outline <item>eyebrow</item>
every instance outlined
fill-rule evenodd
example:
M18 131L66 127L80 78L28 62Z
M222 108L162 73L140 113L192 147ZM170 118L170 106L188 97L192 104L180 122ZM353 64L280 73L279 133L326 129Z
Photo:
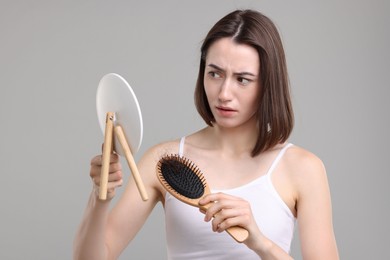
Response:
M256 77L256 75L250 72L245 72L245 71L243 72L238 72L233 74L241 76L247 75L248 76ZM222 68L214 64L211 63L206 66L211 67L215 69L221 71L225 71Z

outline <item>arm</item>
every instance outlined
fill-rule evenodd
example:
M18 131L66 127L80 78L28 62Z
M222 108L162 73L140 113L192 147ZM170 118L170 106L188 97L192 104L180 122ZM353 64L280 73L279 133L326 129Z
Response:
M90 198L74 242L74 259L116 259L129 242L133 239L160 198L155 177L155 164L154 153L150 151L140 160L138 167L150 199L146 202L142 201L133 178L131 177L122 196L111 212L109 210L110 202L114 196L116 188L122 185L122 173L118 155L112 155L110 163L108 191L106 202L98 199L98 193L101 164L101 156L97 156L91 160L91 170L90 174L94 184L94 188Z
M339 259L336 242L333 230L331 198L325 169L322 162L315 156L311 154L307 154L299 160L302 162L298 168L294 177L297 189L298 198L297 199L297 205L298 225L301 244L301 248L303 259L310 259L319 260L324 259L328 260L335 259Z

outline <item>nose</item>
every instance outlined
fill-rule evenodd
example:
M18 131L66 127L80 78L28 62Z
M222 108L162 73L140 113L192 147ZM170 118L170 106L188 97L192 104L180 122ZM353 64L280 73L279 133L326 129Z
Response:
M232 98L232 94L231 83L229 79L227 77L223 82L220 88L220 89L219 93L218 98L220 102L226 102L231 100Z

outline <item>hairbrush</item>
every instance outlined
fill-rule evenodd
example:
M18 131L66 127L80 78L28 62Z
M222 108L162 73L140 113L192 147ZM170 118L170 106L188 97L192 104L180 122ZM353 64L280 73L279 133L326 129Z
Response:
M190 160L176 154L168 155L161 158L157 164L157 177L164 188L173 196L183 202L196 207L206 210L213 204L211 203L204 205L199 205L199 201L206 195L210 193L210 189L200 169ZM241 243L247 239L249 233L246 229L237 226L226 229L227 233L233 237L236 241Z

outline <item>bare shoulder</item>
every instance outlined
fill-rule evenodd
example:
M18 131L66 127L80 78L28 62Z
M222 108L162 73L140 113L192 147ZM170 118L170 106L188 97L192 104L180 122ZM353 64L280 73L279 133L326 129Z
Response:
M171 140L173 141L168 141L161 143L158 144L151 147L146 151L142 157L139 162L140 167L148 167L148 168L152 166L154 167L160 159L162 156L174 153L178 153L179 147L179 140Z
M178 153L179 145L179 140L171 140L173 141L169 141L161 143L160 143L149 148L143 155L140 160L138 164L138 166L143 173L144 174L149 176L150 174L154 179L155 169L155 168L159 160L165 155L174 153Z
M284 159L285 164L287 169L288 169L291 180L294 184L294 185L298 190L298 192L302 192L306 188L315 186L320 185L327 184L326 172L325 167L322 161L318 156L311 152L301 147L294 145L287 150Z
M294 145L293 145L286 151L286 155L285 156L288 162L290 167L292 167L300 172L302 172L306 170L315 169L313 168L323 169L324 167L322 160L316 155L313 153L301 147Z

